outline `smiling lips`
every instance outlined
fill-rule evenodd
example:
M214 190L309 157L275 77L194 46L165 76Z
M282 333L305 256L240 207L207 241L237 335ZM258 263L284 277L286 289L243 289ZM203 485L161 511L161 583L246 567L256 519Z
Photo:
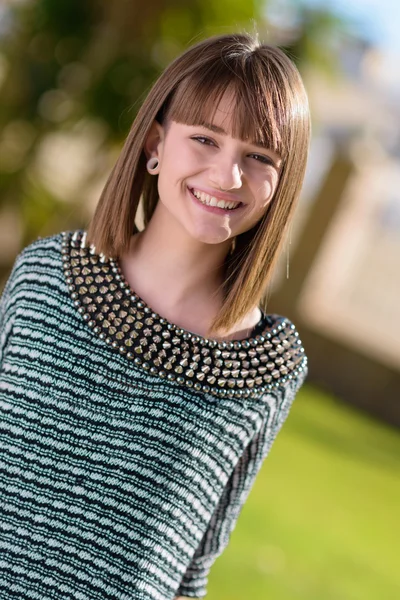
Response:
M204 192L193 188L189 188L191 192L196 198L198 200L203 204L214 207L220 208L226 210L233 210L237 208L242 205L242 202L230 201L226 201L219 199Z

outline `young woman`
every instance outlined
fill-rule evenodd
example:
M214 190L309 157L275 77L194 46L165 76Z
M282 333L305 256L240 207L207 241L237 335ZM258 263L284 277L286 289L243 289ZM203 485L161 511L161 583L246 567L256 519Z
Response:
M225 547L258 472L306 375L306 359L297 332L288 319L264 312L263 298L302 185L308 150L310 126L307 98L299 73L283 52L242 34L210 38L188 49L163 72L143 103L87 231L66 232L36 241L19 254L1 299L0 328L1 475L0 480L0 595L2 599L171 600L176 597L204 597L209 569ZM139 231L135 224L140 200L143 204L144 227Z

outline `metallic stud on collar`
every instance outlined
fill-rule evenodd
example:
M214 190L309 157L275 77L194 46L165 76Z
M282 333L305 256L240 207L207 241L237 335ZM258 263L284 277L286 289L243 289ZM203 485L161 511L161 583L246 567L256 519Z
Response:
M65 279L72 301L93 334L106 342L111 351L116 351L125 359L131 360L136 367L147 370L150 374L219 398L242 398L257 397L269 390L275 389L304 369L307 361L295 326L282 317L266 316L262 323L263 329L254 338L225 342L204 338L182 329L162 318L131 290L116 260L97 253L95 247L86 245L86 233L79 230L75 232L64 232L61 249Z

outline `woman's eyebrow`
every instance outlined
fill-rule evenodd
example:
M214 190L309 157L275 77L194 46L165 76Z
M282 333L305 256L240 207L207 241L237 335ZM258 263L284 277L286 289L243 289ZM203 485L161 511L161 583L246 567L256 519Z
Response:
M199 125L216 133L223 135L228 135L228 133L221 127L220 126L209 123L200 123ZM273 152L270 148L266 146L261 142L254 140L247 142L253 145L259 147L259 148L269 152ZM279 155L278 154L277 157L279 161L280 159Z
M202 123L201 126L210 130L216 133L218 133L224 135L228 135L226 131L224 129L219 126L213 124L207 123Z

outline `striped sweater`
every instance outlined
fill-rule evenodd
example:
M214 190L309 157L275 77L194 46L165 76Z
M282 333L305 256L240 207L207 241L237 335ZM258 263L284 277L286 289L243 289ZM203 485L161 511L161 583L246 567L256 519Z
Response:
M20 252L2 296L0 306L0 592L1 600L172 600L175 596L204 597L210 568L225 547L258 471L286 417L296 393L306 376L306 359L294 326L281 316L265 314L249 339L221 344L184 331L156 314L130 289L116 261L96 253L96 249L85 245L85 232L57 234L37 241Z

